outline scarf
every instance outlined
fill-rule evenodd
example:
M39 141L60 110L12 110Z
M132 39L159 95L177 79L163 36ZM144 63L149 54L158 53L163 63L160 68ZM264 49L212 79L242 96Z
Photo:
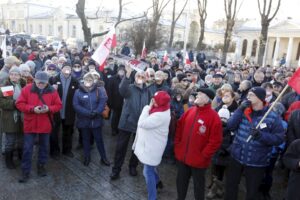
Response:
M150 115L156 112L163 112L169 109L170 109L170 104L169 103L167 104L156 107L154 105L150 108L149 115Z

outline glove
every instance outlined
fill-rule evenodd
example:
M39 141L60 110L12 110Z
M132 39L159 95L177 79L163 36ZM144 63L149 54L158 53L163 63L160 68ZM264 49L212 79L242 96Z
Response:
M41 106L38 106L34 107L34 111L33 109L34 113L39 114L41 113Z
M41 112L42 113L47 113L49 111L49 107L46 105L42 105L44 106L40 109L42 109Z
M251 130L251 134L253 139L256 140L260 138L261 137L261 133L260 130L257 129L253 127L249 130Z
M90 118L92 118L92 119L96 118L97 114L97 113L93 111L93 112L90 113Z
M251 101L247 100L243 101L239 107L239 109L241 109L243 111L248 107L251 105Z

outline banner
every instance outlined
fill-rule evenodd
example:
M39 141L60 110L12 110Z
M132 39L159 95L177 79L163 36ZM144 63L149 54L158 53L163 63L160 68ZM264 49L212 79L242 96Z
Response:
M111 48L117 47L116 46L116 38L115 29L113 26L108 33L105 38L101 43L100 45L96 50L92 56L92 59L96 61L100 66L103 65L103 64L109 55Z
M129 64L131 68L137 71L145 71L145 70L149 65L148 63L135 59L133 59L130 57L123 55L115 55L111 56L113 59L119 63L126 65Z
M1 91L4 97L8 97L13 96L14 92L14 90L13 86L3 86L5 87L1 87Z

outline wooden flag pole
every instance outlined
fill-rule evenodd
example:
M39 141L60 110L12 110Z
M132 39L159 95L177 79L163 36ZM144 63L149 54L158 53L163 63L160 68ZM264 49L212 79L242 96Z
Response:
M257 130L259 128L261 124L272 110L275 105L281 98L287 89L288 89L289 85L287 83L286 85L282 91L281 92L276 99L269 108L267 112L265 113L263 117L259 122L256 127ZM252 138L254 136L250 135L249 136L246 141L249 142Z

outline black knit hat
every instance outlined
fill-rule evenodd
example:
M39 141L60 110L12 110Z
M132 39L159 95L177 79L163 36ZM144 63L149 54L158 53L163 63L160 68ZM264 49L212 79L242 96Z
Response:
M215 94L211 89L205 88L200 88L196 90L198 91L196 92L201 92L205 94L212 100L214 99L215 95Z
M263 102L265 102L266 94L266 90L264 88L260 87L254 87L248 91L254 93L257 97L258 98Z
M80 65L81 67L81 63L80 60L76 60L73 62L73 66L76 65Z
M62 67L61 69L62 69L66 66L72 67L72 64L68 62L65 62Z
M186 75L184 74L178 74L177 77L178 81L181 82L185 77L186 79Z

